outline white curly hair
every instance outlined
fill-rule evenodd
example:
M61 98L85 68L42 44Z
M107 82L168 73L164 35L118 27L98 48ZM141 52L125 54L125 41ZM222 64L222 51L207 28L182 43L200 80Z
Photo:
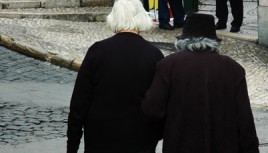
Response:
M148 14L145 10L140 0L116 0L114 4L112 10L108 16L106 21L108 26L113 32L117 32L121 30L131 30L142 31L149 30L153 25L153 24L152 20Z

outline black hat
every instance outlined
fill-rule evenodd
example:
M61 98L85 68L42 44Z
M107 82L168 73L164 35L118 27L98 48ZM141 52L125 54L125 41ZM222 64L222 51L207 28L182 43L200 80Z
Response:
M177 36L177 39L183 39L193 37L205 37L211 39L218 40L216 41L220 41L222 40L218 38L216 34L215 24L214 20L214 16L207 14L195 13L191 13L187 15L183 29L182 34L183 35Z

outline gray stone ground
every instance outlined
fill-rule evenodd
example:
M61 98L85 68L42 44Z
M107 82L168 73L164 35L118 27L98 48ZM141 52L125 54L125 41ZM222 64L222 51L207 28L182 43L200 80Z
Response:
M106 27L104 22L76 22L50 19L30 18L23 19L9 18L0 18L0 43L12 49L27 55L44 60L40 61L20 54L2 47L0 47L0 147L1 153L53 153L66 152L65 148L66 144L66 126L69 103L73 87L77 72L65 68L77 69L83 58L86 52L87 48L95 42L113 35ZM223 40L221 44L221 53L231 56L241 64L246 69L249 94L251 100L257 132L261 143L260 147L261 153L268 153L268 59L268 48L260 45L256 44L257 39L256 2L247 1L245 17L245 22L240 33L236 34L229 33L228 30L218 31L218 34ZM161 49L165 55L172 54L174 50L173 43L176 37L182 30L166 31L158 29L156 24L152 31L140 33L143 37ZM213 1L203 1L207 5L202 5L200 12L213 14L215 11ZM157 153L161 153L161 145L158 144ZM60 9L50 9L56 12L63 11ZM64 66L60 67L51 64L52 63Z

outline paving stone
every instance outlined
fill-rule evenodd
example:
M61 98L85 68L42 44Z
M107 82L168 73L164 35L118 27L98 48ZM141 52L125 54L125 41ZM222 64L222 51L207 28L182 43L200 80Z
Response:
M14 134L18 137L21 137L25 139L25 135L26 137L27 133L22 132L18 132Z
M32 114L32 112L29 114L25 115L25 118L31 118L35 119L36 117L36 116Z
M41 122L47 122L51 121L49 117L41 117L43 118L39 118L37 119Z
M16 118L17 117L22 115L23 117L24 113L23 111L14 110L14 112L12 112L15 116L16 114Z
M2 122L0 122L0 127L6 127L8 125L7 122L6 122L2 120Z
M14 130L19 131L21 127L19 126L7 126L6 129L9 130Z
M5 139L5 141L8 139L12 139L12 136L10 135L4 135L0 137L2 138L0 139Z
M40 124L40 121L36 119L30 119L26 122L29 123L38 124L36 125Z
M15 120L14 118L2 118L2 120L1 118L2 122L11 122Z
M55 139L55 136L51 135L47 135L43 137L45 138L43 139L47 139L47 140L51 139Z
M5 145L9 142L3 141L1 141L1 138L0 141L0 145Z
M38 137L42 137L46 135L47 135L47 133L42 131L37 131L33 133L35 134L34 135Z
M25 122L27 121L14 121L12 124L15 126L23 126L30 125Z
M62 111L60 110L54 110L53 113L54 114L49 117L56 116L62 114Z
M8 144L15 145L16 144L16 140L8 138L9 139L5 139L5 140Z
M26 127L22 127L21 126L20 131L28 132L32 132L33 130L33 128L28 126Z
M0 104L0 108L4 108L6 106L4 104ZM1 74L0 73L0 75L1 75Z

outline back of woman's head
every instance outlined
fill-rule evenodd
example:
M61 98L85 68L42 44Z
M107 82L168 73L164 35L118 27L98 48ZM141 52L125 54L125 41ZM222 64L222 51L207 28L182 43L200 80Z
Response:
M109 27L112 31L117 32L121 30L131 30L142 31L149 30L152 26L153 24L151 19L143 7L142 3L138 0L117 0L115 2L111 12L107 17L107 23Z

